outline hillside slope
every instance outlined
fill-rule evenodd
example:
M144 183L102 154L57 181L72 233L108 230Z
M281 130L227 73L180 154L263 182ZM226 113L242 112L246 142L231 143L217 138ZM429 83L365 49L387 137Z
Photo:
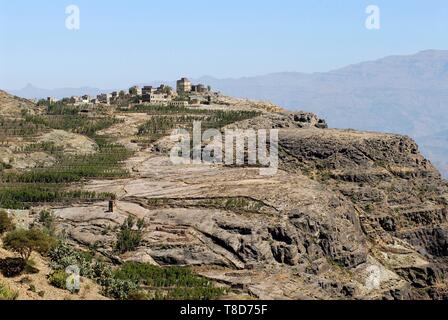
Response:
M29 209L11 212L35 219L37 209L52 209L56 218L56 231L74 243L95 250L113 261L138 261L160 266L188 266L200 274L228 286L234 294L264 299L447 299L448 190L438 171L421 155L415 142L406 136L348 130L328 129L325 121L307 112L288 113L272 106L227 98L224 105L204 106L190 111L197 116L201 109L205 112L249 110L261 112L227 125L232 128L279 129L280 170L274 176L261 176L258 167L243 165L238 166L185 164L173 165L168 154L173 144L167 134L146 133L142 129L167 116L187 118L169 113L176 110L159 110L114 112L122 121L110 123L109 127L96 133L124 145L134 152L120 163L129 174L89 177L69 186L98 194L106 192L116 197L114 212L107 212L108 202L103 198L57 203L36 203ZM145 221L143 241L137 248L123 254L116 253L117 231L129 215Z
M10 95L4 91L0 90L0 116L9 116L7 117L20 116L22 111L22 110L26 110L35 112L39 112L40 108L38 108L35 104L28 100L14 96Z

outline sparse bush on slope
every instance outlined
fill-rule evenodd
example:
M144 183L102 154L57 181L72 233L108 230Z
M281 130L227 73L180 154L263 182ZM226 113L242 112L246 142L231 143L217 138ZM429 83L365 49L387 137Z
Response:
M14 225L12 219L9 217L7 212L3 210L0 210L0 236L4 234L6 232L12 231L14 229Z

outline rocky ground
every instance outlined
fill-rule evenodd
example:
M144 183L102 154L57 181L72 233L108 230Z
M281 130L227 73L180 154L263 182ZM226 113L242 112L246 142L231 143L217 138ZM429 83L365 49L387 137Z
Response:
M90 280L85 278L81 278L81 291L77 294L71 294L66 290L58 289L48 283L48 276L51 274L52 270L47 260L38 254L34 253L31 258L33 265L39 272L35 274L29 274L13 278L6 278L0 274L0 283L8 288L17 295L17 299L22 300L105 300L106 298L100 294L101 289L97 284ZM15 257L12 253L3 249L0 246L0 259Z
M112 256L116 235L112 231L130 215L146 220L144 244L134 252L113 258L125 261L142 261L162 266L173 265L192 266L195 271L216 281L230 285L239 296L266 299L448 299L447 269L448 243L447 186L437 171L419 152L417 146L410 138L398 135L328 129L324 121L309 113L289 113L268 105L263 108L238 101L242 109L253 108L264 111L261 116L230 126L240 128L279 129L280 170L273 176L261 176L258 168L244 166L234 167L219 165L172 165L168 155L170 139L163 138L149 147L141 148L132 142L137 126L147 120L147 114L119 114L124 121L102 133L115 136L118 142L137 152L124 165L132 173L129 178L118 180L93 180L83 185L84 190L115 193L117 197L115 212L108 214L106 202L85 203L53 208L57 219L57 228L78 245L96 248L106 256ZM24 221L34 218L32 211L23 211Z

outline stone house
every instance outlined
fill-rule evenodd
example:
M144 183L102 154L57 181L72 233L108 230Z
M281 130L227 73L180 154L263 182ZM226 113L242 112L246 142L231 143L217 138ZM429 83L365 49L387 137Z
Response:
M177 93L179 94L183 94L188 93L192 91L192 83L186 78L181 78L181 79L177 81Z
M173 100L175 101L170 101L168 104L169 106L174 107L188 107L189 105L188 101L179 101Z

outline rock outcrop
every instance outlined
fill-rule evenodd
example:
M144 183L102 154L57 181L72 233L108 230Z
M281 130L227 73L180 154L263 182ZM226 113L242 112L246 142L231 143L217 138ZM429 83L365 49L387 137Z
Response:
M447 185L435 168L419 153L417 145L410 138L399 135L328 129L325 121L308 112L290 113L264 106L260 116L229 126L244 129L279 129L280 170L274 176L260 176L258 168L247 166L203 165L187 164L173 166L163 145L167 138L163 138L148 148L141 148L131 142L140 121L136 115L120 114L124 122L105 130L137 153L124 164L132 176L126 179L89 181L83 187L87 191L110 192L117 194L115 213L107 213L107 202L82 203L69 207L53 207L57 220L57 230L78 245L94 248L110 259L125 261L142 261L160 265L188 265L207 277L230 285L233 289L259 298L272 299L442 299L447 297L448 215ZM117 234L116 229L130 215L146 221L143 244L134 252L117 257L113 250ZM245 110L256 106L241 102ZM31 220L37 211L29 211L28 215Z

